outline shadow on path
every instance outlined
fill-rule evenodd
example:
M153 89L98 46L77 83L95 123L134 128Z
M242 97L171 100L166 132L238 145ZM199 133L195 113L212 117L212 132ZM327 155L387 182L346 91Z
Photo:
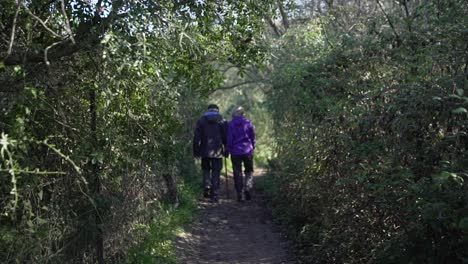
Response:
M229 176L229 199L226 199L225 181L222 182L220 201L217 205L204 200L199 201L200 212L186 232L179 234L176 240L178 264L290 264L294 263L288 255L289 244L282 239L278 228L272 223L270 214L264 206L263 196L254 190L252 200L239 203L235 199L235 192L233 188L233 178ZM264 171L258 170L254 177L261 177Z

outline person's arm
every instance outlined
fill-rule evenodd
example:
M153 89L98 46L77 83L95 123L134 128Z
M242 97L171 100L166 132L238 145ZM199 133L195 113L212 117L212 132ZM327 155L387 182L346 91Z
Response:
M193 144L193 156L196 157L200 157L201 155L200 151L201 137L201 132L200 121L198 121L196 125L196 127L194 131Z
M223 154L226 158L229 154L229 152L227 146L227 128L228 124L226 120L223 119L220 125L221 125L221 135L224 152Z
M256 146L256 144L255 129L252 123L250 121L249 123L248 129L247 133L253 148L254 150Z
M233 141L232 135L230 129L228 121L226 124L226 133L227 139L226 146L228 153L232 153Z

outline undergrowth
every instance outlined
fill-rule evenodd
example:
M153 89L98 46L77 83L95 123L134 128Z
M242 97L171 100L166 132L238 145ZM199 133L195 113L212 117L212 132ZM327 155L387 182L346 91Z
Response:
M177 264L174 240L176 235L182 231L185 224L190 223L197 208L197 199L200 189L198 182L194 177L188 179L184 179L183 183L179 185L179 203L177 207L171 204L163 203L158 204L159 209L152 222L146 225L142 225L139 227L147 232L147 237L142 243L132 249L127 256L125 263L152 264Z
M281 225L283 231L286 238L294 243L294 247L296 252L296 260L300 261L304 254L302 253L304 245L308 242L301 239L302 227L297 223L300 223L299 219L301 215L300 211L290 205L289 201L285 200L283 195L271 172L267 172L263 177L256 178L255 183L256 189L265 195L267 204L272 213L274 222Z
M265 195L267 203L269 208L272 212L274 219L274 221L280 224L285 228L286 234L288 238L294 240L295 235L294 222L295 221L292 213L293 207L292 209L286 201L282 200L280 191L277 184L275 182L271 173L266 173L264 176L256 178L255 182L255 186L259 191Z

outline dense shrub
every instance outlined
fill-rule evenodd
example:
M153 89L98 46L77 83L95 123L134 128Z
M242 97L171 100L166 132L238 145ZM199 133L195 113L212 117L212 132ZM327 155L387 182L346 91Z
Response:
M262 29L261 17L270 2L218 1L64 1L2 1L0 11L0 186L0 259L5 263L92 263L117 262L148 234L136 227L148 224L156 214L165 219L166 214L159 204L178 204L178 178L194 173L190 141L195 118L204 106L206 96L221 84L223 78L218 65L232 63L239 67L262 60L264 49L259 45L243 41Z
M292 28L277 42L278 56L272 75L272 88L268 94L276 128L275 135L278 146L278 157L275 161L274 181L277 185L278 205L288 217L297 240L301 242L305 263L465 263L468 256L468 176L467 95L467 55L466 51L468 3L464 1L425 1L411 5L406 16L403 7L384 8L386 15L356 15L357 9L340 6L314 23L303 23ZM343 25L355 25L349 28Z

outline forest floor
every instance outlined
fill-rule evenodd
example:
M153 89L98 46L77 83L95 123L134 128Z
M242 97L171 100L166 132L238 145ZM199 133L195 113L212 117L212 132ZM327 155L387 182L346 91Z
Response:
M219 203L211 203L206 199L200 199L199 204L200 210L192 223L187 227L185 232L179 234L175 242L176 246L178 263L183 264L288 264L294 263L289 252L290 244L282 237L280 228L273 223L271 212L267 209L264 195L254 188L252 200L243 202L236 201L232 175L228 177L229 187L229 199L226 198L226 186L222 178ZM254 179L264 176L264 171L258 170L254 175Z

